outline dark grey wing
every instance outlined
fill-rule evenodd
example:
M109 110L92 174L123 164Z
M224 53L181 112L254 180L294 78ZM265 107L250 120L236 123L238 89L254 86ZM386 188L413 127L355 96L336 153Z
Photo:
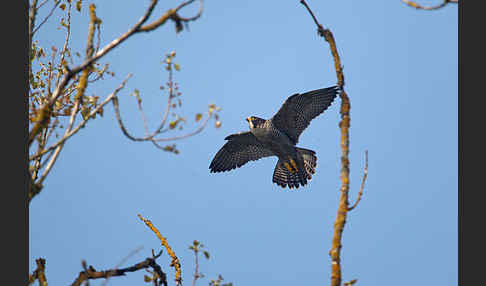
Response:
M272 121L275 127L287 134L292 141L296 144L301 133L307 128L310 123L310 121L325 111L331 104L337 96L339 89L336 85L332 87L315 90L301 94L294 94L287 99L277 113L273 116Z
M247 162L274 155L274 153L257 140L257 138L250 132L243 132L245 133L232 134L224 139L228 141L217 153L209 166L210 172L222 172L231 170L242 166Z

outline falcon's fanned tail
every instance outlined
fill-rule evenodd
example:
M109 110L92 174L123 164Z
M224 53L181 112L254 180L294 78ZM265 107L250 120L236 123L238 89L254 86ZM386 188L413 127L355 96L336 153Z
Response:
M284 188L288 186L290 189L297 188L301 185L303 186L307 184L307 180L311 180L314 173L315 175L315 169L317 165L317 158L314 151L307 149L301 148L297 148L298 156L300 157L298 161L303 162L303 164L298 164L292 163L293 159L287 160L279 159L275 168L272 181L278 185ZM303 168L298 168L298 165L303 165Z
M284 164L283 160L279 159L276 166L274 170L273 179L272 181L283 188L287 187L287 185L290 189L299 187L301 183L299 177L299 175L295 172L293 173L288 170Z
M312 179L312 175L316 173L315 169L317 165L317 159L315 151L308 149L296 147L297 151L299 155L303 158L307 177L308 181Z

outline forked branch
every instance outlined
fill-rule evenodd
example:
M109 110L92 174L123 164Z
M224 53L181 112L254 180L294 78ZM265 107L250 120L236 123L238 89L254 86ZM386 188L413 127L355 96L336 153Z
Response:
M181 266L180 262L174 251L172 249L168 243L165 237L162 236L158 229L154 226L150 220L146 219L139 214L138 215L138 216L156 235L159 239L163 247L165 247L172 260L170 265L176 269L175 280L177 285L182 285Z
M28 142L29 148L34 140L40 133L42 129L46 126L51 114L52 108L56 101L63 93L65 88L69 82L74 76L83 71L90 68L93 64L127 39L137 33L151 31L165 24L168 19L172 19L176 24L177 31L181 30L181 23L192 21L200 17L202 10L202 4L199 12L195 17L189 18L183 18L178 16L179 10L195 1L193 0L185 1L174 9L170 9L158 20L146 26L142 26L145 24L152 13L159 0L151 0L151 3L144 14L133 27L123 34L95 53L85 59L83 63L73 68L66 66L64 75L47 101L41 108L35 124L29 133ZM36 11L35 6L37 1L34 2L30 10L29 23L29 34L32 38L32 31L35 19L35 15ZM95 4L90 5L90 12L95 10ZM95 24L91 19L90 27Z
M29 150L36 139L39 143L37 151L31 153L29 160L29 175L31 179L29 186L28 202L41 191L43 182L50 172L61 152L66 141L76 133L98 114L102 115L104 106L111 101L115 105L118 122L122 120L118 110L116 94L123 88L128 78L124 80L122 84L100 104L97 103L98 97L85 95L89 83L98 80L105 73L107 66L102 70L96 68L100 59L130 37L137 33L151 31L161 26L166 22L157 20L150 24L146 24L153 12L158 0L151 0L149 6L141 18L129 30L100 49L100 25L101 21L96 14L96 7L93 3L89 7L89 27L84 62L72 68L67 65L66 55L72 61L70 54L69 42L71 31L71 2L68 3L67 22L61 21L66 28L66 36L63 49L59 54L60 58L59 65L54 63L57 48L53 47L52 61L46 65L39 60L43 51L35 45L29 50L29 55L36 50L40 53L30 57L31 61L37 59L43 70L47 71L48 84L44 86L44 81L33 81L34 75L30 72L32 88L29 92L29 97L32 103L31 107L33 111L28 117L32 125L29 133L28 142ZM213 114L209 111L209 116L196 131L182 136L169 138L154 138L163 131L159 129L151 135L147 135L142 141L152 141L157 147L167 151L175 150L175 147L161 146L156 142L182 139L196 134L202 131ZM181 9L194 2L195 0L182 1L175 9L170 9L162 16L174 21L177 25L198 19L202 12L202 0L199 11L194 17L185 18L178 15ZM29 11L29 44L32 45L32 36L52 14L52 10L39 25L35 26L36 15L38 10L46 1L39 4L37 0L32 0ZM54 129L59 126L67 126L61 138L49 146L47 142ZM67 125L60 123L59 116L69 116L69 121ZM75 121L81 112L84 120L75 128ZM35 90L38 86L47 87L44 91ZM96 31L98 29L98 41L95 45ZM98 74L97 78L88 78L92 74ZM55 2L54 9L58 7L59 2ZM58 71L55 79L53 71ZM150 25L151 29L146 29L147 25ZM125 127L124 133L128 134ZM43 174L39 175L42 168ZM75 96L71 99L73 92Z
M98 271L92 266L87 267L85 262L82 263L84 270L80 272L78 276L75 280L70 286L80 286L84 281L98 279L102 278L107 279L111 277L122 276L126 275L126 273L133 272L143 269L151 268L157 275L160 279L159 285L167 286L166 275L162 270L162 268L156 263L156 259L162 254L161 250L157 255L147 258L143 261L132 266L125 268L117 269L113 269Z
M48 285L47 284L47 280L45 274L45 266L46 260L42 258L40 258L36 260L37 267L33 274L29 275L29 285L33 284L36 281L34 280L38 280L39 281L39 285L44 286Z
M166 124L170 113L176 106L182 106L178 84L174 82L173 77L174 70L180 70L179 65L173 62L175 56L175 52L172 52L166 56L166 65L165 69L168 70L168 76L169 78L167 83L168 95L168 99L166 104L164 113L158 127L154 131L150 132L148 126L146 116L142 104L142 99L138 90L133 93L137 101L137 105L142 117L145 136L139 137L132 135L128 130L123 122L120 110L118 99L115 97L112 102L114 107L115 115L120 128L123 134L130 140L138 142L148 141L153 143L158 148L166 151L170 151L177 154L179 151L175 148L175 144L171 146L163 146L159 145L159 142L175 141L194 136L204 130L210 119L215 118L217 129L221 124L219 120L218 111L221 109L213 104L209 105L209 106L206 118L202 121L197 129L191 132L182 135L170 137L161 137L162 134L177 127L182 128L181 124L183 124L186 120L172 112L176 119ZM200 113L196 115L196 122L199 122L204 116Z

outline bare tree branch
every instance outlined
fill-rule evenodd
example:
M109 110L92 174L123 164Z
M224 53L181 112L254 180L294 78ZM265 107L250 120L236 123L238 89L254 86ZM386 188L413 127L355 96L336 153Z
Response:
M211 118L211 113L208 113L208 115L199 128L192 132L184 135L167 138L159 138L155 139L154 136L157 134L153 134L149 136L141 137L136 137L130 134L124 124L121 118L118 99L116 96L112 101L117 121L124 135L128 138L133 141L141 142L143 141L162 142L173 141L182 139L190 137L195 135L201 132L206 126L208 122ZM157 132L161 133L165 130Z
M136 249L132 251L117 264L114 268L115 269L119 269L127 260L138 252L142 249L143 249L143 246L141 246ZM108 283L109 279L112 276L107 276L105 280L101 285L101 286L105 286ZM162 254L162 250L161 250L159 254ZM156 258L154 254L152 258ZM153 250L152 248L152 252L153 254Z
M47 280L45 274L45 259L41 258L37 259L36 260L37 267L36 270L32 273L34 274L29 275L29 285L33 284L36 281L34 280L38 280L40 286L47 286Z
M348 199L349 189L349 137L350 115L350 101L348 96L344 89L344 75L333 34L329 29L324 29L322 25L318 22L305 0L301 0L300 3L305 6L312 17L318 29L318 34L322 37L329 43L332 56L334 60L335 67L338 84L341 90L340 94L341 102L341 110L340 108L341 120L339 124L341 132L341 179L342 185L340 189L340 197L336 220L334 226L334 233L330 252L332 269L331 278L331 286L340 286L342 279L340 257L342 235L346 221L349 203Z
M66 35L63 48L60 56L59 67L64 69L63 73L57 69L56 84L51 94L51 86L57 48L53 47L52 59L48 67L41 62L42 51L41 49L37 58L43 70L48 72L47 92L44 97L36 97L41 93L29 90L29 94L32 98L33 113L30 119L33 124L28 136L28 148L30 149L33 141L37 138L39 142L37 151L34 155L30 156L30 160L35 160L34 164L29 167L29 174L33 181L29 188L28 202L41 191L43 182L49 174L61 151L65 142L82 128L90 118L94 118L97 113L102 113L104 105L113 100L118 121L124 134L128 137L137 141L151 141L156 147L166 151L178 152L174 146L159 146L153 137L162 132L170 109L172 94L172 85L170 89L171 93L165 115L161 125L152 135L148 134L148 130L144 113L139 104L142 115L146 132L146 138L139 138L131 137L122 123L118 109L118 99L115 94L124 86L126 81L100 104L96 105L97 98L96 96L93 110L87 110L87 105L83 102L85 92L89 82L98 80L106 70L107 65L97 74L101 75L90 80L89 75L93 73L94 66L99 59L115 48L128 38L137 33L150 31L163 25L166 21L156 21L145 28L141 29L153 12L158 0L151 0L149 6L143 15L133 27L101 49L99 49L100 39L100 20L96 15L96 6L92 3L89 8L90 17L85 59L83 63L71 69L65 60L67 54L72 62L69 52L69 48L71 29L71 14L72 2L68 1L69 7L67 13ZM176 24L176 30L180 31L179 25L183 22L191 21L200 17L202 12L202 0L198 14L191 18L182 18L178 16L177 12L184 7L194 2L196 0L184 1L174 9L170 9L161 17L173 20ZM57 117L51 125L51 118L70 114L69 123L61 139L47 148L44 148L50 136L59 123ZM30 45L32 46L32 36L51 15L59 3L57 2L34 32L35 18L38 9L36 0L32 0L29 11L29 29ZM165 141L176 140L192 136L200 132L206 126L207 120L199 129L183 136L160 140ZM72 129L76 117L82 107L83 121L76 128ZM63 101L76 91L76 95L73 104L70 100ZM96 29L98 29L96 49L94 45L94 40ZM174 128L180 120L178 118L175 123L171 122L170 129ZM43 169L43 174L37 180L40 169ZM30 63L29 68L30 76L33 76ZM32 60L32 48L28 52ZM44 88L44 82L40 81L40 86ZM49 154L48 158L42 158L44 154ZM58 102L60 97L64 100ZM62 111L58 106L64 107ZM209 118L213 114L209 112ZM37 83L32 87L39 86ZM40 5L45 5L45 1Z
M43 173L39 179L37 180L37 184L43 185L42 184L43 182L49 173L57 159L63 147L63 144L60 144L56 149L51 157L50 156L49 162L45 168Z
M62 93L65 87L72 77L88 67L122 42L135 33L136 33L140 26L144 24L153 11L154 8L158 1L156 0L151 0L151 3L145 13L133 27L99 51L93 56L86 59L84 63L70 70L66 65L66 71L62 79L57 86L47 103L42 106L36 123L29 134L28 144L29 148L34 139L46 123L50 116L51 109L55 102ZM29 18L35 19L35 14L34 12L34 16ZM34 0L35 4L36 0Z
M175 57L175 53L173 52L167 56L167 64L166 68L169 73L169 78L167 83L168 87L168 99L162 119L162 120L158 128L151 133L148 128L146 117L142 105L142 100L137 89L134 93L135 98L136 97L138 108L141 114L145 132L145 137L137 137L131 134L127 129L122 119L119 105L118 98L114 98L112 102L114 107L115 115L120 128L123 134L129 139L137 142L150 141L159 149L167 151L173 151L173 148L166 146L161 146L156 142L164 142L180 140L193 136L201 132L207 125L207 124L212 117L214 112L220 110L214 105L210 105L209 108L208 115L198 128L194 131L184 135L166 138L156 138L156 136L174 128L177 124L178 120L170 123L168 128L165 128L169 113L172 105L172 100L178 95L174 91L178 86L174 87L173 74L174 65L172 61L173 57ZM214 114L214 117L217 118L218 114Z
M208 115L199 128L192 132L184 135L166 138L163 138L153 139L153 141L160 142L174 141L184 139L195 135L199 133L204 129L211 118L211 113L208 113Z
M173 19L176 23L191 21L199 18L200 14L195 17L186 20L179 17L177 13L180 9L195 1L193 0L184 2L175 9L170 9L158 20L146 26L142 26L147 20L152 13L158 0L151 0L151 3L145 13L133 27L100 50L96 52L93 56L87 58L84 63L71 69L66 65L66 71L62 79L57 86L47 103L42 106L37 119L37 122L30 132L28 142L29 147L35 138L46 124L50 116L51 110L53 105L62 93L67 84L75 75L91 66L95 62L112 50L135 33L152 31L161 26L169 19ZM34 21L35 16L35 12L32 19L29 23ZM93 7L94 11L94 4L89 8ZM199 11L202 12L202 7Z
M37 6L37 0L33 0L32 3L29 8L29 20L28 24L29 38L29 63L30 61L32 50L33 30L35 24L35 20L37 12L38 7Z
M45 149L41 152L30 157L29 160L33 160L39 156L41 156L57 147L62 144L72 136L77 133L80 129L84 127L91 117L95 115L100 112L100 111L104 106L115 98L117 93L122 89L123 89L128 79L133 75L129 74L116 90L108 96L103 102L90 112L82 122L75 128L71 131L64 135L59 141Z
M75 280L70 286L80 286L84 281L103 278L107 279L108 277L123 276L130 272L135 272L142 269L152 268L161 278L165 278L166 276L159 265L156 263L156 259L161 255L162 250L158 255L153 258L146 258L145 260L130 267L119 269L113 269L101 271L97 271L91 264L86 270L80 272L78 276ZM162 280L160 284L167 286L167 282L161 279Z
M170 9L163 15L158 19L151 23L144 26L140 27L139 32L148 32L154 30L164 24L168 20L170 19L174 21L176 25L176 32L180 32L182 29L182 22L186 22L193 21L197 19L201 16L202 12L202 0L200 0L201 3L199 12L193 17L189 18L183 18L179 16L177 12L184 7L194 2L196 0L190 0L182 3L174 9Z
M182 285L181 266L180 262L178 258L175 253L167 242L166 238L162 236L158 230L152 223L150 220L146 219L139 214L138 215L138 216L156 235L159 239L163 247L165 247L172 260L170 265L176 269L175 279L177 285Z
M39 178L38 183L41 185L49 173L52 167L56 161L64 145L65 140L60 144L59 144L54 152L54 153L50 159L48 164L44 170L44 171L41 177ZM64 137L66 137L69 133L71 130L75 121L75 118L78 112L80 103L81 101L81 97L77 97L75 101L74 107L71 113L70 119L67 127L65 131Z
M444 7L449 3L458 4L459 1L457 0L445 0L440 4L433 6L423 6L413 1L406 0L402 0L402 2L403 2L409 6L419 10L437 10Z
M75 118L78 113L79 107L83 98L84 93L87 86L87 80L89 73L89 69L84 69L80 78L78 89L75 100L74 107L72 110L68 126L65 131L64 138L70 132L72 128L75 121ZM95 13L95 8L94 4L90 4L90 18L88 38L86 50L86 59L92 57L93 51L93 39L95 27L95 22L97 21L97 17ZM64 145L65 139L62 143L57 146L44 171L42 175L39 179L37 183L41 185L49 173L57 159Z
M31 170L27 170L28 176L28 203L30 204L31 201L33 197L34 197L41 192L42 188L42 185L36 183L33 178L34 178L30 171Z
M368 152L366 149L365 154L365 166L362 179L360 191L359 190L358 196L356 201L352 206L348 208L348 211L350 211L354 209L357 206L361 199L364 188L364 187L368 172Z

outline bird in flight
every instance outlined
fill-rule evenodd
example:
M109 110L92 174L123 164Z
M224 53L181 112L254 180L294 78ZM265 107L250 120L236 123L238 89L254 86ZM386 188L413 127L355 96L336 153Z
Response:
M250 131L233 134L226 137L227 142L216 154L209 167L211 173L229 171L242 166L248 162L271 156L278 156L278 161L274 170L272 181L283 188L287 186L291 189L306 185L307 181L311 179L317 165L317 159L315 151L303 148L296 147L300 135L308 126L311 120L321 114L329 107L336 97L340 90L337 86L291 95L283 104L277 113L271 118L267 120L254 116L246 117Z

